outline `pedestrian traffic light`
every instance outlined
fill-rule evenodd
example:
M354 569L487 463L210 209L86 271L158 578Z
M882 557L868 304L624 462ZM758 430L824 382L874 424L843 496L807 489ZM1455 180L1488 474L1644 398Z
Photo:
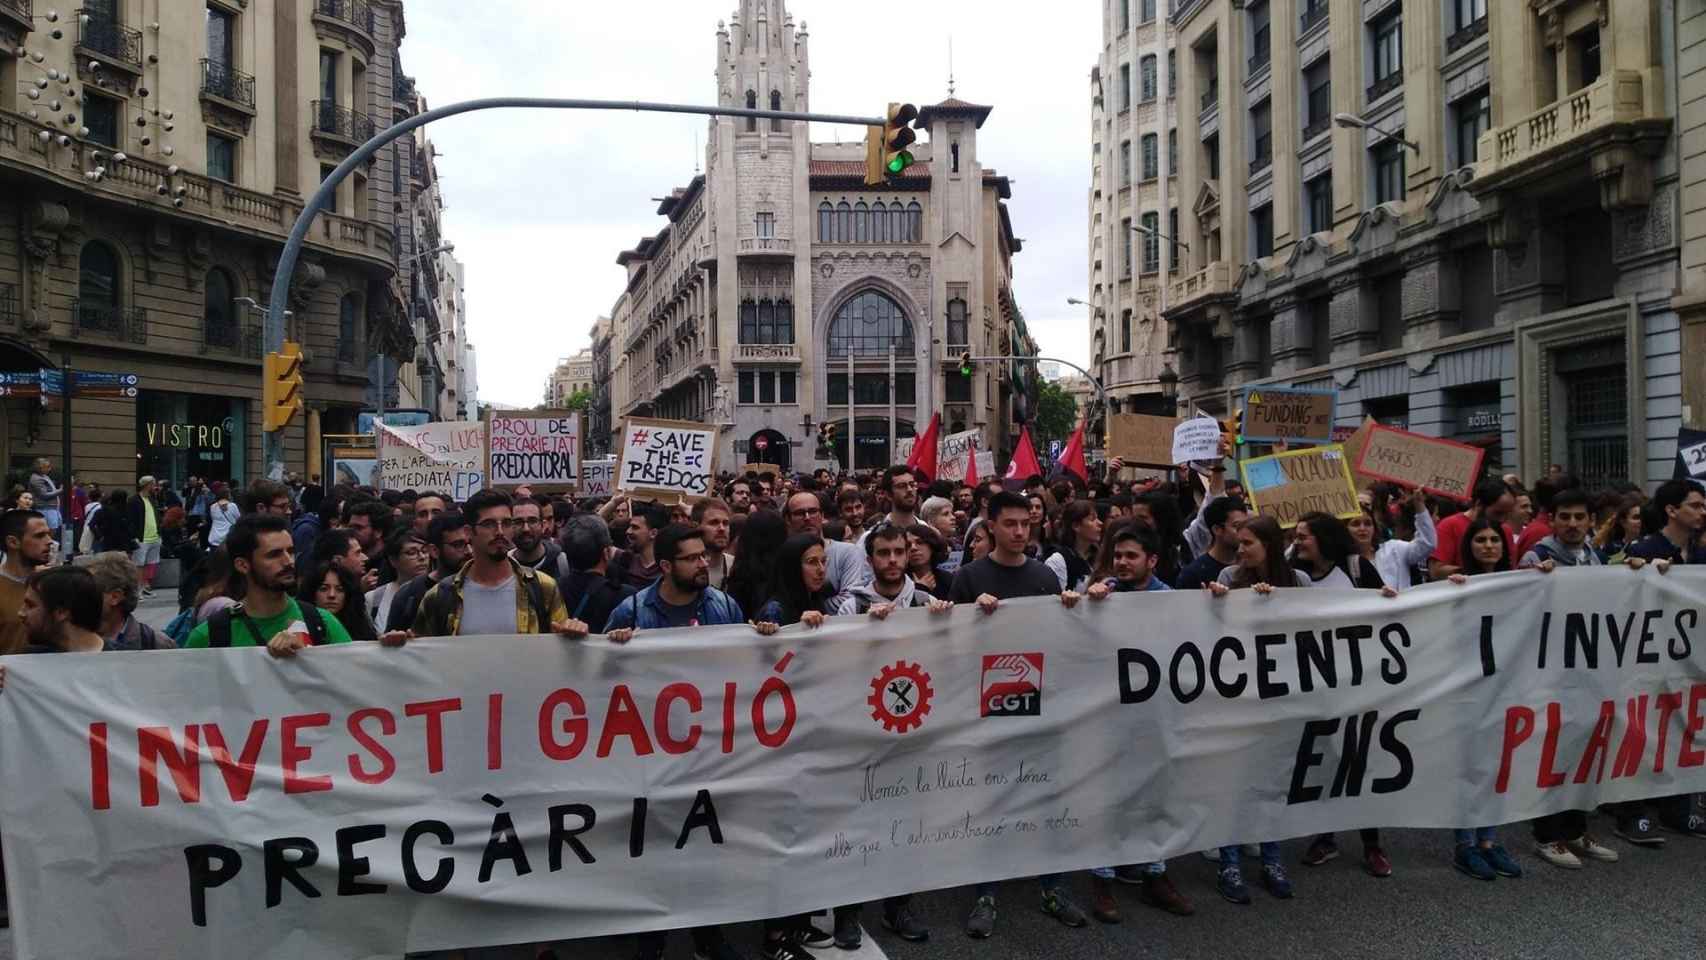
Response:
M906 148L916 141L916 135L911 125L918 115L917 107L911 104L890 103L887 108L885 125L881 127L870 126L867 131L866 186L879 186L905 171L914 161L914 156Z
M263 429L268 432L278 431L287 426L303 406L302 358L300 348L296 343L286 340L279 352L268 354L265 359L263 377Z
M961 354L959 370L962 377L971 378L975 371L975 363L971 353L968 351Z

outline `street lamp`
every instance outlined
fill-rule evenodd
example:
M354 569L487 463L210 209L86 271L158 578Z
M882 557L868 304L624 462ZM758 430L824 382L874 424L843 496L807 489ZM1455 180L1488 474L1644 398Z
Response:
M1154 237L1160 240L1164 240L1184 249L1187 254L1191 251L1187 242L1172 237L1156 229L1146 227L1134 222L1130 226L1133 231L1145 235Z
M1161 390L1163 399L1168 405L1173 406L1176 412L1179 376L1170 362L1166 362L1158 376L1158 380Z
M1399 143L1408 148L1419 156L1421 151L1419 145L1381 129L1367 121L1353 114L1341 112L1334 115L1334 123L1338 126L1349 129L1364 129L1379 135L1383 139L1390 140Z

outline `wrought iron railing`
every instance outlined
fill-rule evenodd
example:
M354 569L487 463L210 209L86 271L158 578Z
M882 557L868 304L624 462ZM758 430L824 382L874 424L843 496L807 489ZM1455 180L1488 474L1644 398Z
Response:
M1401 86L1403 81L1403 74L1401 70L1394 70L1385 77L1377 81L1366 89L1366 101L1371 103Z
M1488 27L1488 19L1484 16L1476 20L1452 33L1447 39L1447 53L1455 52L1487 33Z
M142 65L142 40L140 31L125 27L122 23L100 19L89 11L79 11L80 28L78 46L123 63L138 67Z
M259 325L245 325L233 320L204 321L201 352L205 354L215 350L228 352L252 359L257 359L261 356L262 330Z
M1272 147L1271 134L1258 138L1255 143L1256 153L1249 166L1249 171L1252 176L1272 165Z
M375 17L373 10L365 0L316 0L315 13L350 24L362 30L370 35L374 33Z
M356 364L359 353L356 337L352 335L343 335L338 338L336 352L336 362L340 364Z
M201 61L202 73L200 92L251 108L255 106L255 77L236 70L230 64L204 57Z
M1308 32L1311 28L1327 19L1330 5L1324 0L1320 0L1316 5L1306 8L1300 16L1300 34Z
M348 109L330 101L316 100L311 102L313 132L334 136L361 143L371 139L375 131L372 119L367 115Z
M1302 131L1302 142L1309 142L1329 129L1332 123L1331 117L1321 117L1309 123Z
M147 339L147 320L145 308L124 308L104 303L89 303L75 298L70 304L75 328L79 331L90 331L134 343L145 343Z
M16 285L10 284L0 284L0 328L11 329L16 329L19 322L19 308L18 291ZM0 0L1 4L6 0Z
M1211 80L1207 89L1202 96L1200 102L1201 110L1205 111L1215 106L1218 102L1218 80Z

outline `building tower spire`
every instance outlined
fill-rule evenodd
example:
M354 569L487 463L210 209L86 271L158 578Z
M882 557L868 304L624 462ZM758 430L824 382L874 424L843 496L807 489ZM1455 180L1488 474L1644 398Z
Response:
M948 75L947 94L949 98L953 98L955 94L955 83L953 57L953 39L950 33L948 40Z

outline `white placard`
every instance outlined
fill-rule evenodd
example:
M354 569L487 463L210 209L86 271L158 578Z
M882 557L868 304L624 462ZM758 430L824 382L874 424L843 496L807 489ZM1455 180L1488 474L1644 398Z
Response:
M648 419L630 418L625 423L622 453L618 460L617 489L661 497L701 497L709 495L714 474L717 429L700 424Z
M616 462L614 457L597 460L583 461L581 479L577 492L578 496L585 498L608 497L613 493Z
M382 489L442 492L459 502L485 486L486 424L478 422L450 421L398 427L376 423L379 479Z
M1198 416L1181 421L1175 429L1173 437L1172 454L1174 464L1184 464L1198 461L1219 459L1221 455L1220 423L1211 417Z
M581 443L581 416L578 412L566 411L550 415L506 416L493 415L488 423L489 449L489 483L494 487L529 485L545 489L577 488L579 480L582 450Z
M1706 478L1706 441L1680 450L1678 456L1692 478Z

